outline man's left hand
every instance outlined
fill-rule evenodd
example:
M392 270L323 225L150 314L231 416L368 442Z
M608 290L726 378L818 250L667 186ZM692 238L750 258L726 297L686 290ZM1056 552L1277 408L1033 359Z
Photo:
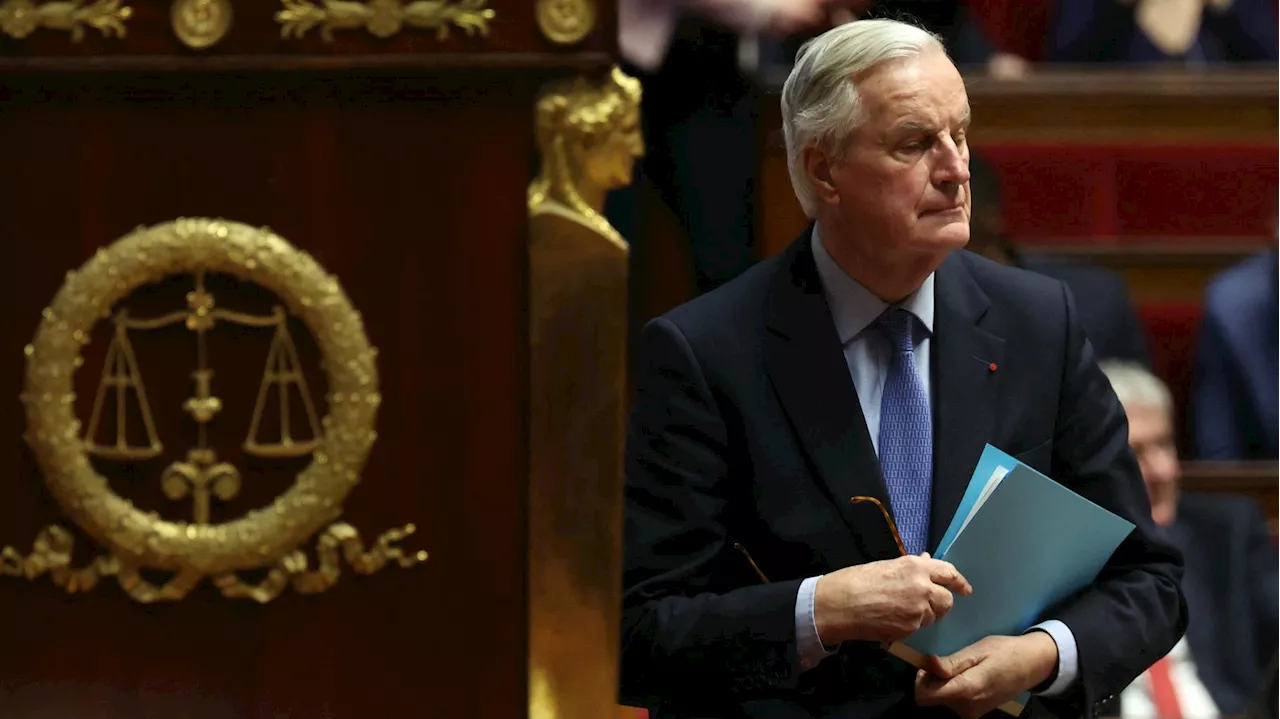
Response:
M994 636L985 638L948 657L928 657L926 667L917 674L915 689L916 702L921 706L944 705L966 719L980 717L1048 679L1058 663L1057 645L1049 634L1041 631L1033 631L1021 636Z

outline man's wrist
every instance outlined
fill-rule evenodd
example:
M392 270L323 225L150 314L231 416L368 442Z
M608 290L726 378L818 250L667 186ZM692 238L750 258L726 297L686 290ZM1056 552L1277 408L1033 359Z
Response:
M1033 629L1023 636L1045 647L1036 653L1038 657L1044 657L1043 662L1037 662L1038 666L1047 665L1047 675L1042 667L1037 669L1037 676L1044 676L1044 679L1032 687L1030 691L1037 694L1047 691L1054 683L1058 677L1060 662L1058 646L1052 635L1042 629Z
M1058 619L1050 619L1036 625L1028 630L1028 633L1047 633L1054 643L1057 653L1056 675L1050 670L1051 684L1037 692L1042 696L1051 697L1063 696L1079 681L1079 660L1078 649L1074 635L1069 627Z
M800 672L807 671L832 654L833 650L823 645L814 620L814 606L815 588L819 577L812 577L803 581L798 590L796 606L796 646Z
M813 611L813 624L817 637L825 648L829 640L825 638L832 636L832 629L825 623L826 613L824 610L823 597L823 581L826 575L820 575L816 580L814 588Z

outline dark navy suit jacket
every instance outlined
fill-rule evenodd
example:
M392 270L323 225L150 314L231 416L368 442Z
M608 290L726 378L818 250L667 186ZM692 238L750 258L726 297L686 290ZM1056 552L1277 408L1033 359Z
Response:
M866 717L949 716L914 706L913 670L872 643L849 642L810 672L796 672L795 601L803 578L896 555L890 533L874 507L849 503L850 496L870 495L889 505L878 462L815 268L808 232L780 256L763 261L738 279L649 323L641 339L637 395L628 433L621 696L624 702L649 707L657 717ZM1186 626L1179 554L1156 537L1138 468L1127 443L1124 415L1084 336L1070 295L1060 282L957 251L937 269L932 361L934 468L930 548L935 548L956 509L984 444L991 442L1137 525L1092 586L1045 615L1064 621L1076 636L1081 680L1062 700L1034 700L1032 711L1071 716L1090 713L1174 645ZM748 551L770 583L763 583L736 545Z
M1206 293L1205 312L1200 331L1191 413L1195 457L1205 460L1260 460L1277 458L1278 386L1280 382L1277 335L1277 254L1273 249L1226 271L1212 282Z

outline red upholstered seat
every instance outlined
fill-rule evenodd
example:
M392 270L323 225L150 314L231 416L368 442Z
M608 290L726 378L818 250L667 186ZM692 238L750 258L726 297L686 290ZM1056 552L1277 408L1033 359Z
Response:
M1154 239L1202 244L1206 238L1237 237L1267 238L1278 184L1276 144L1258 145L1177 144L1140 146L1101 143L1095 144L988 144L974 148L999 170L1004 197L1008 233L1025 243L1064 241L1074 244Z

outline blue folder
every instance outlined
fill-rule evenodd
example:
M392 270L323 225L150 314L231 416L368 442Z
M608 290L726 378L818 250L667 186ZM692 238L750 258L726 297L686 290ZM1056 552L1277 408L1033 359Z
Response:
M952 563L974 588L971 596L955 596L954 607L942 620L913 634L901 643L920 654L947 656L989 635L1018 635L1033 625L1050 606L1088 586L1135 525L1084 498L988 444L975 469L968 488L935 556ZM1004 477L974 512L993 474L1000 473Z

